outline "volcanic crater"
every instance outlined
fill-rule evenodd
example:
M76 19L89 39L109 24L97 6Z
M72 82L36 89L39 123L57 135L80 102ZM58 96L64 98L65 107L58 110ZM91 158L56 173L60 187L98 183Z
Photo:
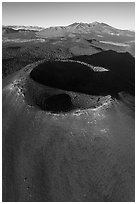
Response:
M122 68L116 67L114 71L114 65L116 64L112 64L112 70L109 68L111 67L110 62L115 60L109 59L105 64L98 61L101 55L97 55L91 57L91 63L93 58L94 59L92 64L97 66L106 65L109 71L96 72L89 66L76 61L68 60L64 61L59 60L51 61L46 61L36 66L30 73L30 78L29 89L31 92L31 97L33 94L33 99L38 106L43 110L58 113L62 112L66 112L80 108L90 108L96 107L102 104L105 98L109 95L113 97L118 97L118 93L122 91L128 92L132 94L134 93L134 88L132 85L132 68L130 76L125 73L121 73ZM113 59L115 54L113 51L110 56ZM108 51L102 54L109 55ZM120 54L116 57L120 58L122 54ZM119 65L121 67L121 60ZM96 56L98 57L95 59Z

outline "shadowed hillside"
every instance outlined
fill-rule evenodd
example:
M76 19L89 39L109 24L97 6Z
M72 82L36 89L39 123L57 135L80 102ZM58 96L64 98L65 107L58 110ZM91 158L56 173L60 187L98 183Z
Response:
M103 84L109 87L111 87L129 92L130 93L134 94L134 89L135 89L134 85L135 81L135 58L131 56L128 52L124 53L118 53L114 51L110 50L109 51L105 51L95 54L91 56L80 56L71 58L71 59L80 61L85 62L94 66L100 66L104 67L109 70L109 73L95 73L96 77L101 79Z

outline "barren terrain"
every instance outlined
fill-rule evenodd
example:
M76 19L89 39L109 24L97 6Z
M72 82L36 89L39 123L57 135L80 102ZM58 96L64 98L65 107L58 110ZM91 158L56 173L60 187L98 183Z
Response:
M53 27L45 29L41 28L11 27L3 28L3 51L2 55L3 61L3 120L2 122L3 128L3 202L23 202L27 201L40 202L135 202L135 120L134 116L135 110L135 69L134 46L134 32L118 30L106 24L95 22L90 24L79 23L75 23L66 27Z

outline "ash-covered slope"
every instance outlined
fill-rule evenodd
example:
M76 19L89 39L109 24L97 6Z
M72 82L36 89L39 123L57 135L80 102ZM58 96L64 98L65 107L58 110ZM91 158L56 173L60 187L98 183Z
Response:
M103 97L99 95L95 96L76 92L72 91L60 90L56 87L52 87L46 86L47 74L55 79L55 73L58 80L60 79L63 89L63 78L66 70L65 68L66 64L60 64L61 68L52 63L52 67L56 69L50 71L51 64L47 64L43 62L39 62L28 66L8 77L4 79L3 94L3 141L3 166L3 202L134 202L135 198L135 154L134 109L131 108L134 106L134 97L127 93L125 94L120 93L119 98L117 98L105 95L105 100L100 104L99 102ZM75 77L79 82L85 78L84 84L86 82L87 74L89 74L89 66L81 67L79 74L76 63L70 65L71 69L67 71L68 75L68 82ZM35 80L29 75L36 69L37 77L40 70L40 78L42 78L42 74L46 73L43 78L44 83L39 80ZM59 69L64 70L63 74L60 77ZM72 68L77 70L72 72L73 76L70 75ZM91 72L92 80L94 77L93 70ZM96 106L94 106L94 102L97 97ZM47 73L43 70L47 68ZM39 105L35 102L41 102ZM98 78L96 83L99 84ZM41 104L46 107L42 108Z

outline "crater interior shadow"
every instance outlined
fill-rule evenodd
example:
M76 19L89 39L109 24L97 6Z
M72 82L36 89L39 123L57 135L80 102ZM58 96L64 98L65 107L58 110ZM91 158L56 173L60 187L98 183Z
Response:
M41 106L42 109L46 111L49 111L54 113L67 112L72 110L73 108L74 110L74 106L72 102L71 103L71 98L68 94L62 93L64 94L60 94L51 96L43 101L43 104Z
M72 62L54 61L52 62L48 61L41 64L36 67L31 71L30 76L33 80L44 85L69 91L80 92L85 93L89 93L91 92L89 87L92 80L93 73L94 73L92 69L91 68L76 62Z

